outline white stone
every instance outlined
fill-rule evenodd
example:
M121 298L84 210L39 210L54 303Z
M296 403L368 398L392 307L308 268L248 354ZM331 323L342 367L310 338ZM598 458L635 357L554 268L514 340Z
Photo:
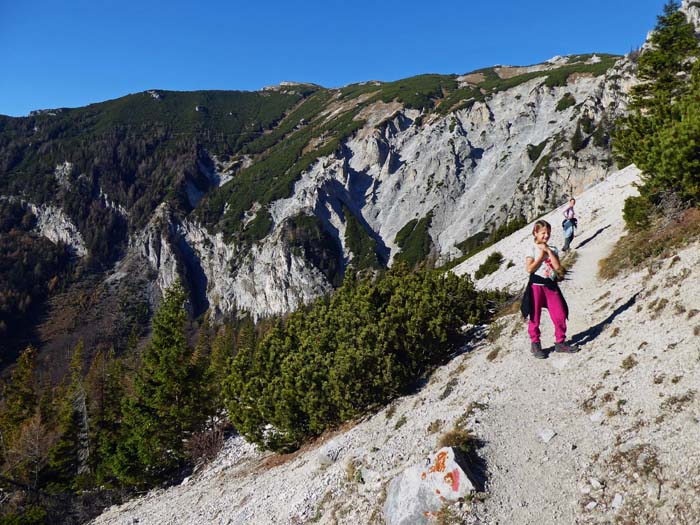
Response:
M553 430L549 429L544 429L539 432L539 436L542 440L545 443L549 443L557 434Z
M618 509L622 506L624 499L622 495L618 493L616 493L614 497L611 505L613 509Z
M469 466L462 461L458 462L453 448L446 447L439 450L423 465L417 465L410 467L394 478L389 484L387 491L387 498L383 508L384 519L387 525L410 525L423 519L426 513L439 511L446 501L456 501L466 496L475 490L474 486L468 476Z
M604 420L605 414L602 410L598 410L589 416L589 418L592 422L596 423L600 422Z

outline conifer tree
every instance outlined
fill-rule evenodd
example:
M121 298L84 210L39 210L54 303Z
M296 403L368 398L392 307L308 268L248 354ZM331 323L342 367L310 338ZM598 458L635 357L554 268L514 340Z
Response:
M231 361L236 352L235 345L235 327L231 324L227 324L222 326L213 341L210 360L208 370L208 375L210 379L214 402L218 408L223 408L223 402L221 398L221 390L223 382L229 372Z
M107 352L99 352L95 355L87 375L87 392L91 425L91 439L94 444L91 465L94 470L96 479L99 484L110 484L114 479L109 463L115 452L121 436L121 403L125 393L122 379L125 373L122 361L115 356L114 347Z
M697 91L700 87L700 72L697 65L698 45L692 24L688 23L677 2L672 1L666 4L650 39L651 47L643 52L639 59L638 76L642 82L632 90L631 115L619 120L613 135L613 150L618 164L635 163L642 172L644 185L640 187L640 195L626 199L623 215L629 229L647 228L651 223L651 217L666 212L664 202L679 198L681 202L693 205L700 202L700 108ZM688 77L688 71L692 71L690 83Z
M34 373L36 365L36 352L32 347L28 347L20 355L7 383L3 389L3 405L0 414L0 430L2 434L3 446L7 446L17 432L22 422L32 417L37 407L37 396L34 381Z
M618 164L625 165L633 162L639 166L640 160L650 148L650 139L656 131L670 121L680 119L674 103L689 91L687 74L692 70L694 57L698 57L698 48L693 25L688 22L678 3L670 0L663 8L663 15L657 17L657 24L650 38L650 48L643 51L639 58L637 75L641 82L632 89L630 106L631 114L619 120L614 135L613 148Z
M581 128L580 121L577 125L574 135L572 136L571 143L572 151L577 152L584 148L585 142Z
M123 435L111 463L117 477L125 484L141 485L162 479L183 466L185 461L185 453L183 443L192 432L200 428L206 418L209 407L201 403L205 397L201 372L187 343L185 330L187 319L185 308L185 293L181 285L177 284L166 292L161 305L154 317L152 339L142 357L142 365L137 374L134 385L135 397L126 400L123 406Z
M651 48L645 51L639 56L637 75L642 82L633 88L631 106L634 109L658 112L664 111L678 97L688 92L687 76L691 71L693 63L692 57L697 55L697 44L694 27L686 18L678 2L672 0L663 6L663 14L657 17L657 24L650 37Z
M60 400L58 428L59 438L49 450L48 468L46 476L48 481L55 490L61 491L70 487L75 489L79 473L84 475L89 472L90 446L89 438L90 434L85 390L83 385L82 366L84 347L82 339L74 350L71 360L69 382L63 389L63 393Z

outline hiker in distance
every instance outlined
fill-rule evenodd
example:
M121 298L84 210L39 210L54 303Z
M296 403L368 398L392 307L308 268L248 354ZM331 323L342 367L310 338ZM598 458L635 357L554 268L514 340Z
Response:
M557 248L548 246L547 242L551 235L551 226L547 221L537 220L533 228L534 243L531 252L525 259L525 267L530 277L521 304L521 312L524 318L529 318L528 331L531 341L531 352L534 357L540 359L546 358L547 354L542 349L541 340L540 321L543 308L547 308L555 329L555 342L554 351L564 353L574 353L579 351L578 347L565 342L567 329L568 307L557 282L557 273L561 268Z
M574 231L577 226L577 219L575 215L574 207L576 203L576 199L572 198L569 201L569 206L564 211L564 221L561 223L564 231L564 237L565 241L561 252L566 252L569 250L570 244L574 236Z

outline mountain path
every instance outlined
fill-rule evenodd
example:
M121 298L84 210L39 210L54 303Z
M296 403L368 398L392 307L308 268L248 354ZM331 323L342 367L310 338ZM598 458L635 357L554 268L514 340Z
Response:
M411 394L397 399L385 408L322 437L293 455L281 456L259 451L239 437L230 438L214 461L177 486L157 490L106 511L94 523L121 525L137 523L199 525L220 524L351 525L384 523L382 510L389 482L407 468L422 463L438 449L442 436L461 421L483 444L477 453L484 463L486 492L456 506L463 525L596 525L614 523L700 523L700 394L700 301L700 244L695 243L647 269L625 274L609 282L597 278L598 262L624 233L621 212L625 197L636 193L637 169L625 168L579 196L576 208L581 225L573 244L576 260L561 287L570 307L568 337L582 346L579 354L553 354L543 361L531 357L526 325L519 313L504 316L487 328L489 336L476 338ZM473 273L494 250L513 261L475 283L480 288L502 288L518 294L525 282L524 258L533 240L529 225L453 269L457 274ZM554 226L552 245L561 246L560 208L543 217ZM552 324L545 313L542 322L543 347L553 348Z
M581 402L589 393L589 379L585 370L587 358L596 351L595 342L581 345L581 351L573 356L550 353L547 360L536 360L529 355L529 341L524 320L516 319L521 329L510 339L511 349L519 354L522 364L504 371L500 366L491 377L497 393L489 403L488 414L481 423L479 434L487 444L483 453L493 460L489 468L489 498L483 510L485 514L505 515L496 523L574 523L579 492L577 471L586 464L581 460L594 450L590 418L581 408ZM596 298L595 291L607 287L597 278L598 262L612 248L616 232L610 231L572 252L577 258L562 287L569 306L568 338L590 329L592 301ZM555 340L548 313L542 313L543 347L551 351ZM587 230L578 233L574 246L587 238Z

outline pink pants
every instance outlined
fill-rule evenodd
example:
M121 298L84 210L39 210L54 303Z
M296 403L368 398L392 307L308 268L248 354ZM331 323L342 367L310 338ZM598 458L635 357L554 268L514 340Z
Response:
M566 316L562 302L559 293L555 290L551 290L541 285L532 285L533 306L531 319L528 323L528 332L533 343L539 343L541 334L540 329L540 324L542 309L544 307L548 308L549 315L554 325L556 342L564 342L566 335Z

